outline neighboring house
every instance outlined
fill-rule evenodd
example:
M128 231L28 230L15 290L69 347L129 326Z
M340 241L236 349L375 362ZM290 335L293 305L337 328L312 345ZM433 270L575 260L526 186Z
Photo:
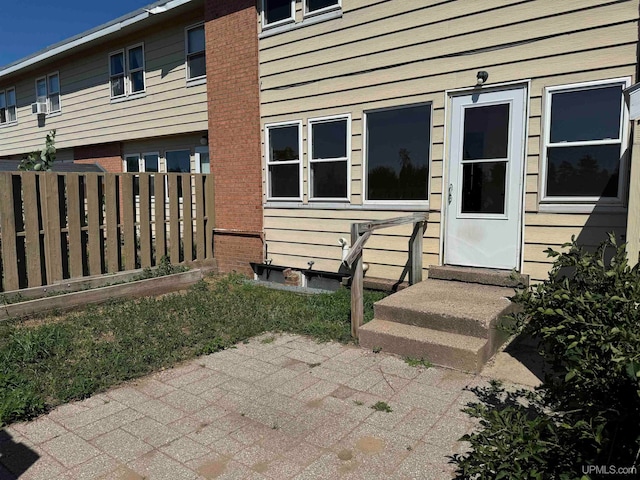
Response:
M216 187L216 206L229 211L230 219L245 218L243 208L255 217L253 224L239 232L239 225L226 223L223 214L216 220L221 229L216 238L216 250L222 266L227 269L248 265L247 254L253 252L252 260L262 260L260 194L258 190L252 206L247 206L243 189L235 187L236 179L244 178L247 164L253 162L258 180L260 171L257 66L256 12L254 2L215 2L211 0L162 0L69 39L0 69L0 158L20 159L24 154L42 148L47 131L55 129L58 160L97 164L110 172L210 172L209 149L217 153L217 168L226 173L215 177L233 183ZM251 109L254 120L250 127L245 126L247 109ZM254 93L253 101L243 92L243 81ZM243 144L253 136L255 147L247 150ZM205 28L209 37L217 40L205 42ZM223 85L218 81L223 75L228 79ZM237 68L246 78L232 73ZM210 125L219 125L212 135ZM207 89L216 92L208 96Z
M271 263L305 269L311 259L314 269L336 271L340 263L339 237L348 237L350 223L404 215L415 210L431 212L424 242L424 266L446 264L517 270L543 280L551 264L543 250L568 242L573 234L585 245L595 246L610 230L625 238L631 143L639 137L629 121L621 92L637 79L638 1L595 2L591 1L437 1L311 0L276 2L264 0L260 17L261 122L263 129L265 238ZM373 277L398 278L407 260L408 227L384 230L370 239L363 257ZM633 222L640 212L628 213Z
M246 270L249 261L302 269L339 271L342 251L338 239L348 236L350 223L430 211L424 243L423 266L448 264L522 271L535 279L544 279L551 263L542 250L559 246L575 234L583 245L595 246L609 231L626 236L628 211L631 147L636 137L621 92L637 80L638 0L599 2L583 0L390 1L370 0L164 0L0 69L0 156L15 158L40 147L46 131L56 128L59 155L72 161L98 163L109 171L210 171L214 175L216 219L214 251L222 270ZM398 279L407 260L408 225L382 231L371 238L364 254L369 276Z

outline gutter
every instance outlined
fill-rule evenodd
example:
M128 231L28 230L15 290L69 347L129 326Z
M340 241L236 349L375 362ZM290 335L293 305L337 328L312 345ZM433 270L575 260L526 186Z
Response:
M107 36L117 32L128 26L138 23L154 15L162 14L180 6L189 3L194 0L171 0L165 3L164 1L154 3L143 9L138 10L95 29L71 38L33 55L8 66L4 69L0 69L0 78L8 75L58 55Z

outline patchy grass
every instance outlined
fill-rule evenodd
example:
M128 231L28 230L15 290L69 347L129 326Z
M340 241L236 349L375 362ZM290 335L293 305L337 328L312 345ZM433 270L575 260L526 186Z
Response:
M379 412L391 413L393 411L390 405L383 401L379 401L370 407L372 408L372 409Z
M412 367L420 367L429 368L433 367L433 364L429 361L423 358L417 359L418 358L409 357L405 357L404 360L406 364Z
M321 341L335 340L343 342L350 342L350 292L345 289L331 294L304 295L247 284L239 276L228 276L213 283L199 282L185 293L111 303L74 312L50 322L43 316L40 321L27 323L16 321L0 324L0 425L34 416L58 404L85 397L130 379L136 378L187 359L221 350L264 332L288 332L313 336ZM377 292L365 292L365 316L368 321L373 317L373 303L385 295Z

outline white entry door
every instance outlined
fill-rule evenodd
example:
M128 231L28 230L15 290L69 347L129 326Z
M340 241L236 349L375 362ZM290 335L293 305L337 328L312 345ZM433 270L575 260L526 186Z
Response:
M444 193L446 221L444 244L444 264L503 269L519 268L520 258L526 103L527 91L525 86L506 90L479 92L451 97L451 117L448 188Z

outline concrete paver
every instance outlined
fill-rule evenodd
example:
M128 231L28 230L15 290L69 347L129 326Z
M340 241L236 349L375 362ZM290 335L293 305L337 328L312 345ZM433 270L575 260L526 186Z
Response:
M84 400L59 407L34 421L14 424L0 432L0 478L34 480L107 479L111 480L294 479L450 479L454 468L447 457L468 447L458 438L473 429L474 423L459 410L474 397L465 387L487 384L486 378L437 368L411 367L397 357L333 343L319 343L303 336L268 334L232 349L203 357L157 373ZM391 413L374 411L371 406L380 400L391 406Z

